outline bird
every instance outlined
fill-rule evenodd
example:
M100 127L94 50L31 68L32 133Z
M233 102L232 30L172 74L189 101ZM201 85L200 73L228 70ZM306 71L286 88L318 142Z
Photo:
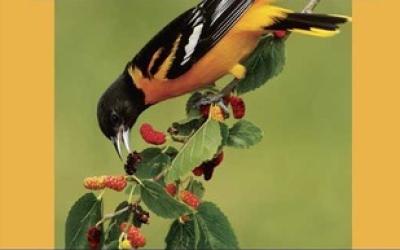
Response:
M127 63L122 72L100 97L97 106L97 117L99 126L102 132L114 145L116 151L121 159L121 143L125 146L128 153L132 152L130 146L130 131L139 116L150 107L163 101L195 91L212 84L226 75L231 75L237 79L243 79L246 75L246 67L242 64L256 48L261 38L276 31L285 31L320 37L330 37L339 33L339 26L351 20L349 16L309 13L299 13L273 5L267 0L202 0L194 7L184 12L168 24L159 32Z

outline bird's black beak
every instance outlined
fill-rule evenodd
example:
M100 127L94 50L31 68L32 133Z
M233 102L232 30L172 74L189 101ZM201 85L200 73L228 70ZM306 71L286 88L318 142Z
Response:
M123 160L122 156L121 147L121 142L123 143L129 155L131 152L129 140L130 136L130 129L128 128L124 128L122 125L116 136L110 138L118 155L121 160Z

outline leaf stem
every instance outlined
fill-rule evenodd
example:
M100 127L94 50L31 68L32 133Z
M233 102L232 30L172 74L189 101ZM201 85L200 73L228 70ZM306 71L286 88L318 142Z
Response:
M141 180L135 175L129 175L128 177L128 181L133 181L142 186L143 186L143 184Z

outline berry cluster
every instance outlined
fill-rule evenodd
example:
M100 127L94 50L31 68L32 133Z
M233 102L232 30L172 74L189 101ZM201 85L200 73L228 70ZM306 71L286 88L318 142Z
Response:
M126 234L126 239L122 240L120 243L120 248L123 249L128 249L135 248L144 247L146 243L146 239L145 238L142 234L139 228L138 228L134 226L126 224L128 223L123 223L120 225L120 229L123 234Z
M191 207L195 209L197 209L201 202L199 198L194 194L186 190L184 190L180 192L180 199L185 203Z
M142 161L142 157L141 157L140 153L136 152L131 153L128 155L126 164L124 166L125 171L127 175L132 175L136 173L137 168L138 164Z
M101 238L101 231L96 227L91 227L87 232L86 237L87 235L87 240L89 244L90 250L95 250L99 249Z
M165 143L166 141L166 135L162 132L154 130L154 129L150 124L146 123L145 123L141 126L140 131L140 133L143 139L148 143L154 145L161 145Z
M119 192L123 190L124 190L127 185L127 181L125 177L126 176L98 176L100 177L94 176L96 177L89 177L84 180L84 186L86 189L93 190L100 190L106 188L108 188Z
M204 179L207 181L211 180L212 177L214 172L214 169L219 166L222 162L224 158L224 154L222 150L219 154L218 154L211 160L203 162L201 165L192 170L193 174L196 176L200 176L204 175Z
M230 104L232 108L233 117L236 119L242 119L245 115L246 109L245 104L243 99L237 96L227 96L223 98L224 104L226 105ZM210 115L212 119L222 122L223 121L228 117L228 115L221 107L217 105L213 106L207 105L202 105L199 110L203 117L206 118Z

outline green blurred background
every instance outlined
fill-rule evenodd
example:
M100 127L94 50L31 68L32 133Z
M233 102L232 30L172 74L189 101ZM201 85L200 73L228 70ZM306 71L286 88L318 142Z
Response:
M287 64L283 73L262 88L245 96L247 107L247 119L255 123L265 131L265 137L260 144L248 150L226 149L226 161L217 171L212 181L207 184L206 199L217 203L229 218L236 232L242 248L351 248L351 25L346 25L339 36L329 39L321 39L294 34L287 43ZM122 173L122 166L111 145L103 136L97 126L96 113L97 100L106 87L119 75L126 63L160 28L177 15L198 2L193 0L57 0L56 4L56 217L56 248L64 247L64 222L70 206L85 191L81 183L85 176ZM187 95L158 105L142 115L138 123L149 122L161 129L167 129L171 122L184 118L184 105ZM152 216L150 225L143 228L148 241L147 248L162 248L170 221ZM326 0L319 5L317 11L331 13L351 14L351 0ZM116 204L124 199L124 195L108 192L105 197L105 211L111 211ZM307 0L283 0L276 3L299 11ZM143 149L145 145L138 136L136 125L132 134L134 149Z

